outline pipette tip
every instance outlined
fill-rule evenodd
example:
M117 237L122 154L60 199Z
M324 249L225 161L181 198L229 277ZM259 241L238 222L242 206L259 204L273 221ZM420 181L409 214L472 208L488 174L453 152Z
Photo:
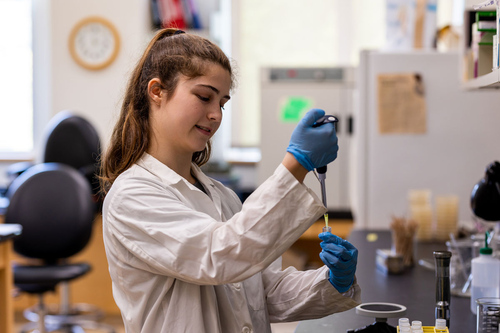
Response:
M325 227L323 227L323 232L331 232L331 227L329 227L328 222L328 213L325 213L324 216L325 223Z

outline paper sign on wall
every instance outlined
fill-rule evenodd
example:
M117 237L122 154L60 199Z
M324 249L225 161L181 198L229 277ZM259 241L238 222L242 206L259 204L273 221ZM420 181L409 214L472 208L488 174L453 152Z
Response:
M412 73L399 73L395 74L379 74L377 78L378 92L378 118L379 132L382 134L418 134L425 133L427 129L425 94L423 81L420 74Z
M301 96L289 96L283 101L279 114L279 118L280 122L287 123L297 123L309 109L313 103L311 99Z

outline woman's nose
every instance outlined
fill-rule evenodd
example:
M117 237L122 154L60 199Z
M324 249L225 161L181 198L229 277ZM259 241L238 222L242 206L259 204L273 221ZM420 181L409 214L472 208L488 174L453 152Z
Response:
M221 121L222 119L222 111L220 106L218 105L215 106L210 109L210 110L208 114L208 118L211 120L216 121Z

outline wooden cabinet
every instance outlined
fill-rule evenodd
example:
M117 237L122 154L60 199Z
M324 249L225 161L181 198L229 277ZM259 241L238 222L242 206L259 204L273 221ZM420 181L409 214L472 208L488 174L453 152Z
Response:
M82 252L71 258L71 262L77 262L81 261L88 262L92 268L89 273L74 281L69 283L70 297L70 303L86 303L94 305L98 307L109 315L120 315L119 310L115 303L112 295L111 280L108 270L108 265L104 249L102 233L102 217L97 215L94 225L93 233L90 242ZM37 304L38 300L35 295L30 295L25 293L21 293L13 300L15 312L20 312L29 307ZM48 293L45 299L47 304L60 304L60 295L58 290L54 293ZM26 261L26 259L15 254L12 260L21 262Z
M0 224L0 332L4 333L12 333L14 325L14 312L12 295L13 285L13 278L11 265L12 249L12 238L20 234L21 230L20 225L6 225ZM0 223L4 222L1 219Z
M5 242L0 242L0 332L13 332L14 313L13 311L12 288L13 282L12 275L12 271L10 267L11 247L12 245L10 240Z

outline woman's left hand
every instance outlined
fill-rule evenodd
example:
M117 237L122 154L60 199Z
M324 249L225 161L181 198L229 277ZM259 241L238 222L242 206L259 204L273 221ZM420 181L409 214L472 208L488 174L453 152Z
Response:
M341 293L346 292L350 288L353 283L357 264L358 250L349 242L329 232L325 232L318 235L323 242L319 245L323 248L320 254L321 259L330 270L329 279L330 283Z

